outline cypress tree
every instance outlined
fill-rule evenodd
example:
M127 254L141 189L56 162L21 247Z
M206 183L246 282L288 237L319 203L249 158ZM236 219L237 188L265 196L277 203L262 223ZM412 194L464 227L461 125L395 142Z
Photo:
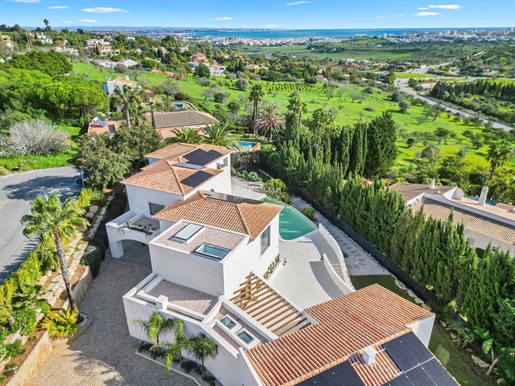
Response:
M367 141L367 148L365 170L365 175L368 177L380 176L387 172L394 164L397 154L397 144L396 146L397 134L396 125L390 112L384 112L379 116L374 119L368 124Z
M359 123L354 126L352 136L352 140L349 157L350 159L349 167L349 171L356 175L363 176L365 168L366 157L367 147L367 125L363 123Z

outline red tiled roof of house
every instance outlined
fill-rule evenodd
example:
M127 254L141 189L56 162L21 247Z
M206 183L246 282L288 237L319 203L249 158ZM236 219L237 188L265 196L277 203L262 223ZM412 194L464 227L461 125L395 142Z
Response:
M176 201L155 215L155 218L172 222L177 222L182 219L188 221L249 235L251 241L258 237L283 208L282 206L265 202L251 200L204 191L199 191L184 201Z
M188 161L182 158L185 155L195 150L200 149L205 150L203 151L215 150L224 156L232 152L232 150L225 147L205 144L187 144L178 142L168 146L146 155L147 158L164 159L172 160L176 162L186 162Z
M304 310L318 322L290 334L257 346L247 351L246 354L263 384L267 386L294 385L300 382L349 359L353 355L360 353L367 346L378 346L410 331L410 325L434 315L377 284L347 294ZM383 384L373 382L372 379L383 380L396 370L385 362L379 371L364 370L358 373L364 380L369 379L366 384Z
M194 169L186 168L172 165L175 164L168 160L160 160L148 166L138 173L120 182L126 185L136 186L145 188L169 193L183 196L193 191L197 186L191 186L183 183L182 181L187 178L200 171L207 173L211 175L208 180L224 171L208 168Z

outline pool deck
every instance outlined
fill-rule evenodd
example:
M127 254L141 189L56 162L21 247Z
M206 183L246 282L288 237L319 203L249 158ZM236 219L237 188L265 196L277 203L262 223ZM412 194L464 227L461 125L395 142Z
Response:
M279 247L279 251L282 261L286 259L287 263L279 268L279 271L271 278L271 285L297 306L303 309L337 297L343 295L342 291L336 286L327 271L321 259L321 253L326 253L325 242L319 232L315 232L292 241L280 241Z

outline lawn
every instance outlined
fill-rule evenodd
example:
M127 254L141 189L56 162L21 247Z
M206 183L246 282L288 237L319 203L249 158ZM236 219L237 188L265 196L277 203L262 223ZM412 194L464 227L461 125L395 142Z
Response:
M451 341L449 333L438 324L440 323L435 323L432 333L429 348L436 357L462 386L486 386L490 384L485 381L474 373L469 366L467 359L462 356L468 355L457 350ZM405 290L400 289L396 284L392 276L388 275L372 275L368 276L352 276L351 280L357 290L375 283L379 284L413 303L415 303Z
M71 135L71 148L65 152L60 154L47 156L32 156L18 157L0 158L0 175L2 172L2 167L10 171L12 171L19 167L19 171L27 171L32 170L67 166L71 165L71 160L77 151L76 139L78 138L81 128L61 125L55 128L66 131Z

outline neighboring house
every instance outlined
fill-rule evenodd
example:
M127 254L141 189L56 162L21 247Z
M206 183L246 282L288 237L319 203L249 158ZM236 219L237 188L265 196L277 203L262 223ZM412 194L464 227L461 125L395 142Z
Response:
M480 198L465 197L463 191L457 187L445 186L435 186L434 181L429 185L401 183L394 184L389 188L399 192L406 201L406 205L416 212L423 207L424 214L445 222L453 211L454 225L463 223L465 230L465 235L473 247L485 250L490 242L492 247L510 251L511 255L515 257L515 206L499 203L487 203L488 188L484 186Z
M199 130L200 135L205 135L203 130L207 124L219 121L210 114L198 111L186 110L182 111L170 112L163 113L159 112L154 113L155 126L156 128L163 138L175 137L176 136L173 130L181 130L185 128L193 128ZM151 122L151 115L148 113L147 117Z
M11 41L10 36L6 35L1 35L2 42L12 51L14 50L14 43Z
M210 74L214 76L221 76L225 75L226 70L226 66L211 65L209 66Z
M148 340L144 331L132 322L136 319L147 319L156 310L164 317L182 319L189 337L204 332L218 347L218 355L204 364L222 385L265 386L294 385L419 385L453 386L458 385L427 349L435 315L376 284L357 291L351 285L339 246L323 226L298 240L285 241L281 239L279 218L284 206L231 195L230 149L217 146L176 143L147 155L149 163L142 171L122 181L127 190L129 211L106 225L111 254L115 258L122 257L124 239L148 244L152 273L123 296L123 301L130 335L144 341ZM274 274L266 280L261 275L278 260L282 270L304 270L306 276ZM281 260L281 248L296 245L301 249L297 260ZM321 290L323 301L304 302L303 295ZM327 263L334 254L344 274L337 274ZM316 240L315 261L303 260L311 247L310 240ZM161 341L174 342L172 331L160 336ZM289 288L287 297L282 289Z
M121 65L122 65L128 68L133 67L138 65L139 63L131 59L125 59L117 63Z
M190 62L197 63L202 63L209 62L209 61L205 55L199 52L196 53L190 56Z
M45 44L53 44L53 40L50 38L46 37L46 35L44 34L36 34L36 38L40 43Z
M122 88L126 85L133 88L136 87L141 87L137 85L137 81L130 80L129 76L121 77L122 76L118 77L113 80L107 80L103 85L103 87L106 93L111 97L114 92L115 88Z
M108 133L113 135L120 126L123 121L114 121L108 120L104 121L96 117L89 123L87 134L90 135L99 135L104 133Z

